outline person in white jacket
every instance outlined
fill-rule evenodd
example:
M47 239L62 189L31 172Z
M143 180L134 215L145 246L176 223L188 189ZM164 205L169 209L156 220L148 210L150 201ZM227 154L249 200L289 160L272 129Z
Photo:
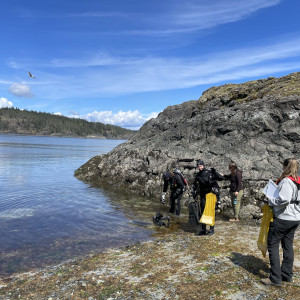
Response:
M268 204L272 207L274 215L274 219L270 226L268 236L268 248L270 263L270 277L261 279L261 282L266 285L281 286L282 281L292 282L293 272L294 253L293 248L293 243L295 232L300 223L300 178L298 175L299 164L297 160L293 158L284 159L283 166L283 173L277 181L279 191L279 195L277 199L272 199L268 198ZM283 259L280 267L279 244L281 243L283 251Z

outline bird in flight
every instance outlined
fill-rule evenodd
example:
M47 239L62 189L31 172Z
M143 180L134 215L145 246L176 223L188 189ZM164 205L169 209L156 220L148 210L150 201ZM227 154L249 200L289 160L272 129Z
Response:
M35 78L36 79L35 75L34 77L28 70L29 77Z

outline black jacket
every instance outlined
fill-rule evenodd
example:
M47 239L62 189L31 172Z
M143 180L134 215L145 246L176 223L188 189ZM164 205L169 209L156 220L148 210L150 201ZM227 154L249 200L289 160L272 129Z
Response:
M181 175L175 173L172 177L170 173L164 173L163 177L164 181L164 185L163 192L167 192L168 186L170 186L170 189L173 190L180 190L182 193L183 191L185 186Z
M228 174L230 175L225 175L224 178L230 180L230 191L233 192L238 192L243 189L242 182L242 171L238 169L237 169L234 175Z
M212 192L213 188L214 188L218 191L220 190L219 186L217 182L217 180L222 180L225 178L220 174L213 168L209 170L208 169L204 169L200 171L196 174L195 181L194 180L193 188L195 195L205 196L208 193Z

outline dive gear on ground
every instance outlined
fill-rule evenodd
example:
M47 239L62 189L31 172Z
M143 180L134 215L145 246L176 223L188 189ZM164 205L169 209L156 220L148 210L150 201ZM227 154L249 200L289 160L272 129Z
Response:
M154 216L153 217L153 223L158 226L160 226L169 227L170 223L170 219L169 216L165 217L160 213L158 213Z

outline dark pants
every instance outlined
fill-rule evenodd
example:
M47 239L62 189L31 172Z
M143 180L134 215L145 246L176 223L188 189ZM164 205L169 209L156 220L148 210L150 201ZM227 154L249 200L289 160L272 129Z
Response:
M293 275L293 266L294 256L293 245L294 235L300 221L290 221L274 218L274 221L270 225L268 236L268 249L271 268L270 275L270 281L277 283L281 283L282 279L291 280ZM283 252L283 259L282 264L280 267L279 245L281 241Z
M206 200L206 194L204 195L200 195L200 220L201 218L205 208ZM206 231L206 224L201 223L203 224L201 224L201 229L202 231ZM214 231L214 226L210 226L210 230Z
M180 203L181 199L183 193L180 193L179 196L176 192L176 189L175 191L171 191L170 200L170 208L169 212L172 213L174 213L175 210L176 215L180 215L180 211L181 205Z

